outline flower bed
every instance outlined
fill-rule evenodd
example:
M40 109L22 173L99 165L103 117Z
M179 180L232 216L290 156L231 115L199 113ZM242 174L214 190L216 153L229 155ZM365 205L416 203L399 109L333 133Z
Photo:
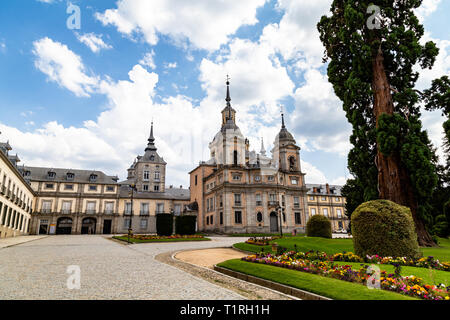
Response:
M340 266L330 261L312 260L299 258L297 252L289 252L284 254L276 256L270 254L264 255L254 255L242 258L243 261L265 264L280 267L296 270L333 278L345 281L354 282L366 285L369 280L368 265L361 264L360 270L354 270L348 265ZM404 277L397 277L382 270L380 280L380 289L387 290L427 300L450 300L449 293L450 287L445 287L445 285L433 286L425 284L422 279L414 276Z
M253 238L249 238L245 243L255 245L262 246L266 246L271 244L270 242L274 240L279 239L279 237L251 237Z
M381 257L377 255L371 256L367 256L364 259L351 252L347 252L328 255L324 252L310 251L305 253L301 252L295 253L296 258L309 260L330 261L353 262L383 264L397 264L403 266L408 266L426 268L430 268L445 271L450 271L450 262L442 262L430 256L425 258L415 259L404 257Z
M177 235L167 236L147 235L134 235L130 238L137 240L161 240L180 239L201 239L205 237L201 235ZM126 237L129 235L125 235L122 237Z

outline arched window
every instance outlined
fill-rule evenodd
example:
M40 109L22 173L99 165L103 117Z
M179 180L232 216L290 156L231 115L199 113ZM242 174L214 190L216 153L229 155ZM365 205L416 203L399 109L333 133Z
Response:
M258 212L257 215L257 222L261 223L263 219L262 213L260 212Z
M296 160L294 156L290 156L292 157L289 157L289 163L290 171L295 171L296 169Z
M235 150L233 156L234 154L234 165L237 166L238 164L238 152L236 151Z

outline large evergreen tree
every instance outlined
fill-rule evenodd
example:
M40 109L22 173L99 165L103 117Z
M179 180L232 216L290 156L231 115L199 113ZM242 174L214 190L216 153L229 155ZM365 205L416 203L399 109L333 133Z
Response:
M321 40L325 47L324 62L329 61L328 76L336 94L342 101L347 118L353 126L351 141L353 147L348 156L349 170L354 177L344 188L345 195L357 195L350 202L352 209L357 203L379 198L390 200L409 207L412 211L420 246L431 246L435 244L427 229L432 228L433 220L432 195L437 183L436 166L432 163L435 156L426 132L422 128L420 117L420 106L424 99L414 88L419 74L412 69L417 63L422 68L431 68L439 51L433 42L428 42L422 46L419 42L425 31L412 10L421 6L422 0L334 0L331 7L331 16L323 16L318 25ZM374 4L380 9L380 15L373 16Z

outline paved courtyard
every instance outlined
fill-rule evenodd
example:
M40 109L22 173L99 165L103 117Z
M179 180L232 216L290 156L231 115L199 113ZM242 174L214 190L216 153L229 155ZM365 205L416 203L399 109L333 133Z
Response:
M214 300L223 299L228 300L243 299L243 297L231 291L191 275L174 267L156 261L154 257L161 253L179 250L230 246L234 243L245 241L245 238L234 238L218 237L209 242L196 242L162 243L126 245L101 236L72 236L51 236L0 249L0 300L20 299L151 299L178 300L182 299L203 300ZM81 271L81 289L72 291L67 288L67 281L70 276L67 272L67 268L72 265L79 266Z

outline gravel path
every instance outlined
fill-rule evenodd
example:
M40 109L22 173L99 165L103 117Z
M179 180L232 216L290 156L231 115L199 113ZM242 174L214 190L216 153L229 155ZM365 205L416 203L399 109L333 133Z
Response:
M126 245L100 236L53 236L6 248L0 249L0 300L17 299L100 299L120 299L133 300L137 299L178 300L240 300L246 297L194 276L177 268L155 260L155 256L165 252L217 247L228 247L235 243L245 241L245 238L215 238L208 242L162 243ZM66 269L72 265L79 266L81 273L81 289L69 290L66 284L69 276Z

